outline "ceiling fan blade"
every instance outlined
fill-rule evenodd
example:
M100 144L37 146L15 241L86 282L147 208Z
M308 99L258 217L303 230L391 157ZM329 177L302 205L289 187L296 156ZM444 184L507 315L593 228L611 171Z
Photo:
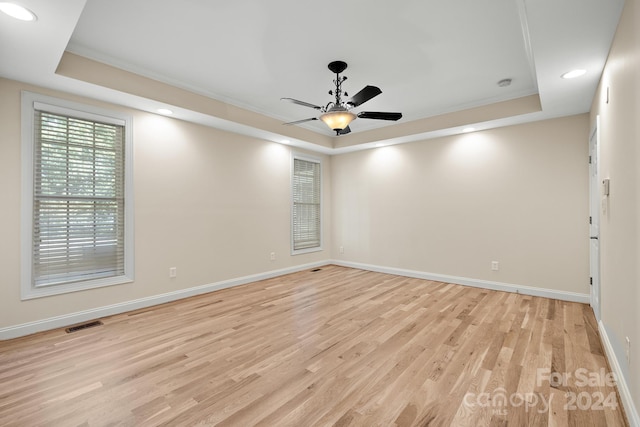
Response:
M322 108L323 107L319 106L309 103L291 98L281 98L281 100L288 101L293 103L299 105L311 108L318 110L321 110Z
M383 92L377 87L368 85L360 91L353 96L347 103L354 107L356 107L364 103L378 95Z
M300 120L291 122L283 123L285 125L293 125L303 123L310 121L318 120L318 118L314 118L316 117L312 118L304 119Z
M385 120L396 121L402 118L402 113L394 112L370 112L364 111L366 112L361 112L357 114L358 118L370 119Z
M347 134L351 132L349 125L338 132L338 135L343 135Z

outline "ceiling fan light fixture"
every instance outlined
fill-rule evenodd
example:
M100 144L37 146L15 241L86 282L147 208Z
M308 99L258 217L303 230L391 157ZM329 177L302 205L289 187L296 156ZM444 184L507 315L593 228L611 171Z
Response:
M342 130L348 126L357 116L354 114L341 107L334 107L319 117L328 127L337 132Z
M294 125L316 120L320 120L326 124L329 128L336 132L336 136L345 135L351 132L350 123L357 118L381 120L396 121L402 118L402 113L396 112L362 111L356 115L348 110L359 106L383 92L376 86L368 85L353 96L349 100L343 101L342 96L349 96L342 89L342 83L348 78L339 74L347 68L347 64L343 61L333 61L327 67L337 75L333 82L335 86L335 90L328 91L330 95L335 95L335 102L330 102L325 106L321 106L298 100L291 98L280 98L283 100L314 109L322 113L319 117L315 117L284 123L286 125Z

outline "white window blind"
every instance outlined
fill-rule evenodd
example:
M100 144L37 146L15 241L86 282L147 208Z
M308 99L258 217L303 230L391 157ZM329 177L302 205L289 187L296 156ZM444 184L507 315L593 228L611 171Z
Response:
M124 275L125 271L125 187L124 183L125 129L123 124L116 124L92 118L81 118L59 112L55 107L48 111L37 105L34 114L33 222L32 269L32 286L39 287Z
M308 250L321 247L321 163L299 158L294 158L293 166L292 185L293 195L292 218L292 244L294 252Z

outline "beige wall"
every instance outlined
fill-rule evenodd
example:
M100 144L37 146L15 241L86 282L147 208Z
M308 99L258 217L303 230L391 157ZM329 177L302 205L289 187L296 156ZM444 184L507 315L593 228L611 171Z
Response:
M354 262L585 294L589 293L588 240L588 114L576 116L352 153L335 157L332 162L333 204L333 258ZM492 260L500 261L500 271L491 271ZM339 246L344 246L344 255L339 254Z
M629 386L636 408L640 408L640 201L640 175L638 171L640 164L640 2L636 0L627 0L608 60L592 107L591 122L595 124L596 117L600 115L600 177L610 179L610 195L605 201L606 211L601 212L601 313L602 321L616 353L618 361L626 375ZM625 336L631 339L631 363L627 364ZM609 88L609 103L605 94Z
M24 89L90 104L100 103L0 79L0 139L0 183L4 195L0 218L3 239L0 248L0 267L4 273L0 290L0 328L284 268L334 258L362 263L550 289L565 292L588 293L588 263L586 218L587 214L587 153L588 117L584 115L354 153L324 158L325 251L290 257L289 206L290 148L135 110L124 110L134 117L136 282L129 284L20 302L19 288L20 266L20 91ZM178 278L169 280L168 267L178 267ZM490 271L491 260L500 261L500 272ZM269 261L269 252L277 252L277 261ZM343 245L344 255L336 249Z
M330 258L328 251L290 256L290 147L229 133L161 116L104 104L0 79L0 189L3 196L0 209L0 301L0 328L189 288L314 262ZM26 301L20 301L20 178L21 174L20 95L22 89L122 111L133 115L134 137L135 214L135 283L115 286ZM330 157L314 155L323 159L325 230L330 230ZM169 267L178 267L178 278L168 279ZM331 248L329 233L325 233L325 248ZM270 262L269 255L272 251L277 253L276 261Z

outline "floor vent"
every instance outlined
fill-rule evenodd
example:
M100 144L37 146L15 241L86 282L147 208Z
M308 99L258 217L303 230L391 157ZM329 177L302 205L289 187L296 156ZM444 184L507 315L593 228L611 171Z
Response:
M69 333L75 332L81 330L98 326L102 325L104 324L100 321L94 321L79 325L78 325L71 327L65 329L66 332Z
M321 268L318 268L311 270L311 272L316 272L321 271Z

